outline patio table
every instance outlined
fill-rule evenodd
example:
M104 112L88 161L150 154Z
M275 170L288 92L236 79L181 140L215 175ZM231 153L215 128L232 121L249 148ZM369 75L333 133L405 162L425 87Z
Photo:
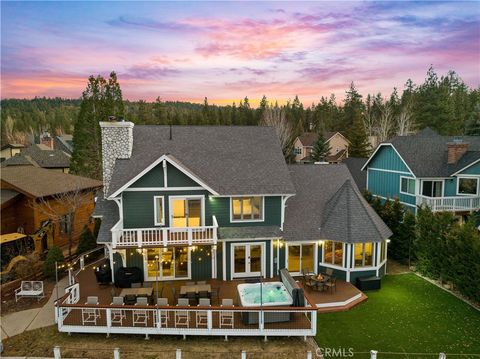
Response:
M127 295L144 296L148 296L146 297L152 296L153 292L153 287L144 287L140 288L126 288L122 289L120 296L123 297Z
M180 287L180 295L184 295L188 293L188 292L192 292L196 293L204 291L211 293L211 285L209 284L200 284L198 285L191 285L187 286L185 285Z

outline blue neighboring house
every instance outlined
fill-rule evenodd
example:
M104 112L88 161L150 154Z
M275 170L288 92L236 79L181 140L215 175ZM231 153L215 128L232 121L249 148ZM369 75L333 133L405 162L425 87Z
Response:
M377 197L384 199L399 198L402 204L409 207L415 212L419 205L427 205L434 211L447 211L452 212L461 217L467 214L480 209L480 136L442 136L428 128L412 136L395 137L389 142L381 143L365 164L362 169L367 172L367 190Z

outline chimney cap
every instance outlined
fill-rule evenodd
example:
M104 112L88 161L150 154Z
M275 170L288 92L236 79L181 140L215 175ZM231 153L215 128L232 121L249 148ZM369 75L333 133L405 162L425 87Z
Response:
M116 117L112 115L110 116L108 116L108 120L109 122L113 122L116 121Z

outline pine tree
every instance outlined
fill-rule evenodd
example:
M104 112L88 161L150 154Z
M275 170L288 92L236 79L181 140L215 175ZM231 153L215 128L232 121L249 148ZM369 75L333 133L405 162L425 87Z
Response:
M98 179L102 179L101 146L101 139L99 122L107 120L109 116L123 116L124 108L120 86L117 81L116 73L112 72L108 81L107 81L100 75L96 77L92 76L89 77L87 87L82 95L79 114L75 123L73 137L74 148L71 161L70 169L72 173Z
M348 155L351 157L361 157L365 158L369 156L370 152L370 146L369 142L364 126L363 122L361 118L356 118L347 134L348 140L349 140Z
M165 103L161 101L163 100L159 97L158 96L153 106L153 116L155 120L155 124L159 124L159 125L163 124L167 124L167 121L166 114L167 116Z
M329 155L331 148L328 142L326 142L324 137L322 136L324 135L319 135L318 139L317 140L314 145L311 155L312 160L316 162L325 161L325 158Z

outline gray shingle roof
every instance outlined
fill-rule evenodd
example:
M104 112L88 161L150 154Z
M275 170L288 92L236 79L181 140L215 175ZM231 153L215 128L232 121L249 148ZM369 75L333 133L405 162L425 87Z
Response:
M108 200L104 199L103 193L99 193L96 202L94 211L92 216L101 219L101 224L99 230L97 239L97 243L110 243L112 240L111 232L110 229L118 222L119 218L119 210L117 204L112 200Z
M39 166L29 157L31 156L26 156L19 154L16 155L11 157L7 159L1 163L1 167L16 166Z
M283 237L279 227L271 226L254 226L250 227L221 227L218 229L219 239L235 239L268 238L278 238Z
M392 235L391 231L365 200L352 180L347 179L341 187L325 206L320 231L321 238L350 243L361 243L374 241L376 242L384 240Z
M440 136L431 130L425 131L425 130L414 136L401 136L393 138L390 142L395 148L413 172L416 177L447 177L480 158L480 136ZM462 139L462 141L468 143L468 150L456 164L447 164L447 144L452 143L455 139Z
M362 171L362 168L366 162L368 158L350 157L343 161L347 166L356 184L360 191L364 191L366 188L366 183L367 175L366 171Z
M56 148L61 150L70 155L72 154L73 150L73 136L71 135L64 135L60 136L56 136L54 139Z
M287 194L294 193L294 187L291 182L278 139L273 128L269 127L245 126L173 126L172 130L173 138L169 141L169 126L135 126L133 132L133 149L131 158L126 160L117 160L110 185L108 196L113 193L163 155L168 154L177 159L181 165L188 169L214 190L222 195L237 194Z
M333 165L293 165L289 166L290 173L296 189L296 195L288 199L286 203L284 230L283 237L290 241L313 240L330 239L344 242L365 241L376 241L388 238L391 234L384 223L363 198L356 187L346 165L341 164ZM331 222L340 228L352 228L352 225L359 225L359 237L349 236L344 233L333 232ZM323 224L329 232L322 232ZM358 217L365 223L358 224ZM356 233L357 229L353 228L352 233ZM369 234L367 239L364 233Z
M53 150L43 145L35 144L27 148L23 149L21 153L6 160L2 164L2 166L27 165L31 165L44 168L68 168L70 165L70 156L60 150Z

